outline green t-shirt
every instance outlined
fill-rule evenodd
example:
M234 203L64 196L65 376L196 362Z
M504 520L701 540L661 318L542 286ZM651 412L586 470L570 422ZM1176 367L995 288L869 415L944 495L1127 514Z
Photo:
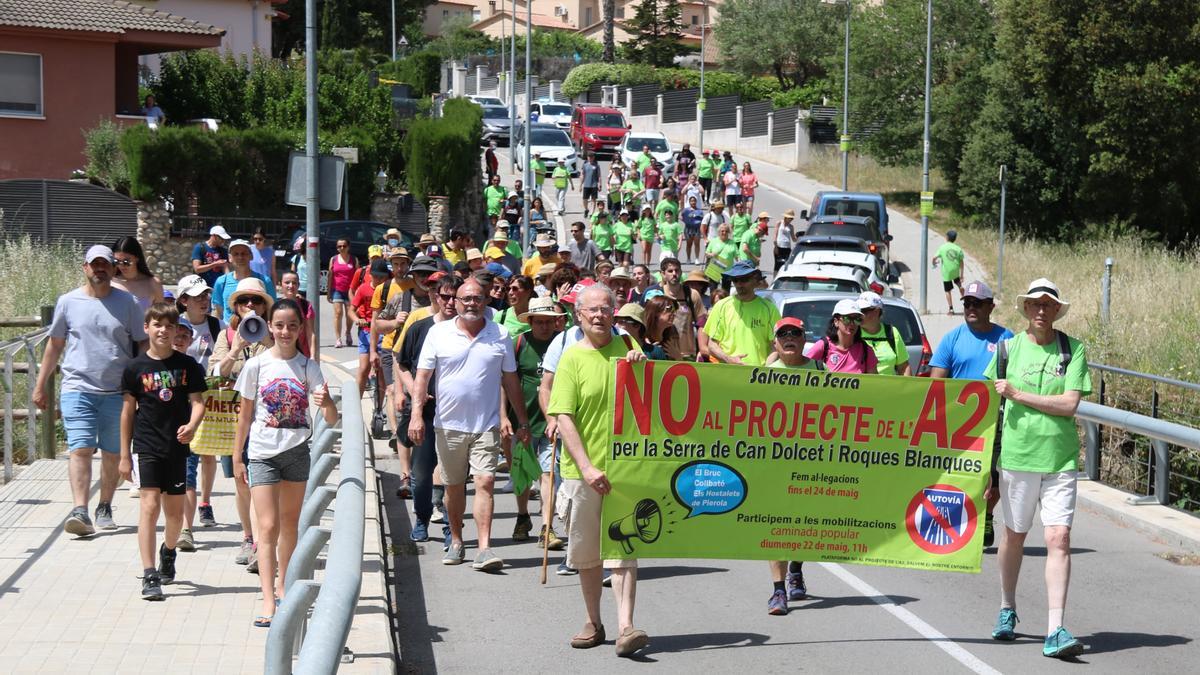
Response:
M954 243L946 242L937 250L936 255L940 260L940 265L943 282L950 281L961 278L961 270L964 257L964 253L961 247Z
M547 172L544 162L538 159L534 159L530 164L530 167L534 175L536 185L541 186L544 182Z
M506 190L501 186L492 186L490 185L484 188L484 196L487 206L487 214L490 215L494 214L499 215L506 197Z
M1007 470L1043 473L1053 473L1076 470L1080 445L1074 417L1050 415L1005 399L1002 434L1000 466ZM1058 339L1047 345L1039 345L1025 332L1006 341L1008 354L1007 381L1020 391L1043 395L1058 395L1068 391L1079 391L1084 396L1090 395L1092 389L1085 346L1079 341L1069 337L1071 360L1064 375L1056 375L1060 362ZM994 380L997 375L997 362L994 356L985 372L985 377Z
M629 349L623 340L615 336L603 349L591 349L578 342L565 350L554 374L554 383L547 412L551 415L571 414L590 461L601 471L606 471L606 461L609 454L608 437L612 416L613 369L609 359L625 357ZM578 480L583 477L565 447L560 464L562 478Z
M610 223L606 222L604 223L593 223L591 231L591 239L601 251L611 251L613 248L613 230Z
M683 224L676 220L671 221L666 221L658 223L658 230L661 241L661 246L663 250L675 253L680 249L679 239L683 232Z
M613 226L613 233L615 240L615 250L628 253L632 253L634 228L631 224L621 221L617 221Z
M868 333L864 328L860 330L864 341L873 349L878 361L877 374L896 375L896 366L906 363L908 359L907 349L897 327L891 326L891 336L884 336L884 325L881 324L879 331L874 333Z
M742 249L742 245L746 246L756 259L761 259L761 246L762 240L758 235L756 230L746 230L739 240L738 255L738 260L752 260Z
M702 157L697 162L697 174L699 178L712 178L714 169L714 165L710 162Z
M518 260L523 259L524 253L519 242L511 238L505 247L504 251Z
M513 338L522 333L529 331L531 327L527 323L520 321L518 312L510 307L501 311L495 318L495 322L501 324L508 331L509 335Z
M643 217L639 219L637 224L640 238L644 241L652 241L656 235L656 225L655 220L651 217Z
M711 176L715 179L720 179L721 175L721 168L724 161L717 157L713 157L709 162Z
M639 173L644 172L646 168L650 166L653 161L653 157L642 152L636 159L637 166Z
M638 193L644 190L644 185L640 180L631 178L623 183L621 187L622 201L626 200Z
M748 365L763 365L771 351L775 325L781 317L779 310L773 302L759 297L743 304L734 294L717 302L710 311L703 330L727 354L732 356L744 354L741 361Z
M552 177L555 187L561 189L567 188L569 184L570 173L564 166L560 164L553 170Z
M733 240L741 241L744 234L751 226L752 221L749 215L745 214L734 214L730 219Z
M669 220L675 220L679 210L677 204L668 200L664 199L659 201L655 208L655 218L660 221ZM669 212L669 217L663 215Z
M727 241L716 238L709 241L705 252L721 260L727 269L738 258L738 244L731 239Z
M518 376L520 380L532 438L535 445L540 437L544 435L547 423L538 400L538 394L542 373L542 362L551 341L540 342L527 333L518 338L513 334L514 348L520 343L520 349L515 352ZM517 417L509 411L514 428L517 426Z

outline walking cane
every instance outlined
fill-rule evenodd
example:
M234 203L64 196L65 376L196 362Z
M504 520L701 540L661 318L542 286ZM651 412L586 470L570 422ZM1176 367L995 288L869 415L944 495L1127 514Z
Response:
M554 487L558 460L556 442L552 441L555 445L552 457L550 476L551 480L550 483L551 490L549 500L549 509L550 517L548 521L544 522L544 530L542 538L543 552L543 557L541 569L540 583L544 586L547 582L548 554L549 534L555 511L555 503L556 491Z

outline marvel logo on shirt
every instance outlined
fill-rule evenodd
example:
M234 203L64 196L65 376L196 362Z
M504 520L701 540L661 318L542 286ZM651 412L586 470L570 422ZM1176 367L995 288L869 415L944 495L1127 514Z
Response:
M133 359L123 372L123 392L136 400L137 406L132 443L133 453L160 456L172 456L189 453L189 445L178 443L177 430L189 422L191 414L189 394L203 392L207 389L203 368L191 357L179 352L173 352L165 359L154 359L146 352Z

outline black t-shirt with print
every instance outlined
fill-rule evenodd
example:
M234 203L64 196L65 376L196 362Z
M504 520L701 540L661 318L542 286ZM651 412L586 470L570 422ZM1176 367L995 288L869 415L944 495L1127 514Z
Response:
M207 389L203 370L193 358L174 351L168 358L161 360L153 358L146 352L133 359L123 373L123 391L135 397L137 405L131 450L135 453L163 456L186 455L189 451L188 445L179 443L177 437L178 428L188 423L191 415L189 394L202 392Z

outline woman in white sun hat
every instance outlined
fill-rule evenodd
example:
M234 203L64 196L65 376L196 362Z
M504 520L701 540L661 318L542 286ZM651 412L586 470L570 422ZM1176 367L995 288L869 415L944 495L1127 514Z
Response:
M1070 535L1077 494L1077 462L1080 446L1073 416L1081 399L1092 391L1084 344L1054 328L1055 322L1066 315L1070 306L1054 282L1042 277L1031 282L1026 293L1018 296L1018 307L1029 321L1026 330L998 344L996 354L984 375L994 381L995 391L1005 399L1000 460L1000 501L1006 529L998 551L1002 590L1001 608L992 637L1005 642L1015 640L1016 609L1015 594L1025 543L1036 508L1040 505L1046 550L1045 574L1047 587L1048 627L1042 655L1063 659L1081 654L1084 646L1064 628L1064 614L1070 575Z

